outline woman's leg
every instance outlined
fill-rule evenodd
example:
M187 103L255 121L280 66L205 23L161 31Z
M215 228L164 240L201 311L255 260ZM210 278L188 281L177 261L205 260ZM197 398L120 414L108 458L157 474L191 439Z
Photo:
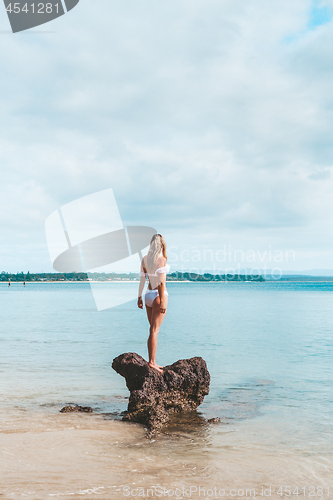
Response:
M156 363L157 339L160 327L164 319L165 315L160 312L160 299L158 296L154 301L152 309L151 319L150 326L150 334L148 340L149 365L149 366L156 369L161 372L162 372L161 366ZM167 309L168 296L165 296L164 303Z
M147 319L148 318L149 325L151 325L152 309L152 307L148 307L146 304Z
M151 324L152 312L153 308L146 305L147 316L149 323L149 324L151 328ZM151 339L150 334L147 341L148 354L151 350Z

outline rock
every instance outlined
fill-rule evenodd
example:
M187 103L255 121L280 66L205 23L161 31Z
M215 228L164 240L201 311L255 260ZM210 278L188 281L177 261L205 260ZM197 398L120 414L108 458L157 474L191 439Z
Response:
M72 412L79 412L92 413L93 411L94 410L90 407L85 407L77 405L70 405L63 407L60 411L61 413Z
M207 420L207 423L214 424L220 423L221 421L222 420L218 417L213 417L215 418L211 418Z
M149 437L158 432L168 421L170 412L178 412L195 409L203 402L204 396L209 394L210 376L205 361L200 357L194 357L190 359L179 360L171 365L164 367L163 374L149 367L148 363L139 355L135 353L124 353L113 360L112 367L116 372L124 377L130 394L127 413L122 419L144 424L147 428Z

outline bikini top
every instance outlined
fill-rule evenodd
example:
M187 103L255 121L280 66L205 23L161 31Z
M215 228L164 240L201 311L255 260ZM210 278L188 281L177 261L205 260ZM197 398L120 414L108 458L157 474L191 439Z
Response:
M166 264L165 266L157 269L154 274L148 274L148 273L140 272L140 276L145 276L146 278L147 274L148 276L158 277L157 274L158 273L165 273L165 274L169 273L170 269L170 265Z

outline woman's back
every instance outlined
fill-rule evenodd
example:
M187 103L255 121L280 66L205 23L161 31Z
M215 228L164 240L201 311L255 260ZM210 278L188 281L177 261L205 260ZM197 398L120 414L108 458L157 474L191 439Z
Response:
M167 274L170 268L165 257L161 254L156 261L152 263L148 262L148 255L144 256L142 264L144 274L145 272L148 276L149 284L151 289L156 289L161 282L162 274Z

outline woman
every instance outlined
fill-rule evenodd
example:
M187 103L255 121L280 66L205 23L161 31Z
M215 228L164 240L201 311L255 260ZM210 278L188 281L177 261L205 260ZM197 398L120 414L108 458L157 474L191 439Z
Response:
M138 307L143 310L142 294L145 284L146 278L148 275L149 285L145 295L145 302L148 320L150 325L149 337L147 342L149 358L149 366L162 373L164 368L156 363L157 339L160 327L164 319L168 302L168 294L166 288L166 275L170 268L167 264L166 245L164 238L159 234L155 234L152 238L148 254L142 258L140 276L141 276L139 288Z

